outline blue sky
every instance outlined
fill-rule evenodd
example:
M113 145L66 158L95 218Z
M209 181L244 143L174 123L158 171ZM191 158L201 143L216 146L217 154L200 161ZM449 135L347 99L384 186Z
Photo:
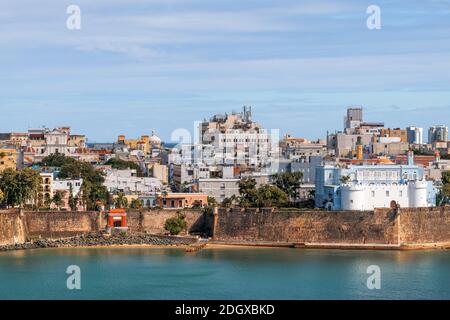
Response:
M384 121L390 127L404 127L411 124L426 127L435 124L449 124L450 106L450 0L372 1L230 0L95 0L2 0L0 7L0 132L23 131L29 127L71 125L74 132L87 134L90 141L113 141L119 133L134 136L150 133L153 128L165 140L169 140L173 130L179 128L193 129L193 122L217 113L238 110L244 105L253 105L254 117L266 127L309 138L325 137L326 131L341 129L346 106L360 105L364 107L367 120ZM66 25L66 7L76 3L81 9L81 30L67 30ZM366 26L366 7L376 3L381 9L381 30L369 30Z

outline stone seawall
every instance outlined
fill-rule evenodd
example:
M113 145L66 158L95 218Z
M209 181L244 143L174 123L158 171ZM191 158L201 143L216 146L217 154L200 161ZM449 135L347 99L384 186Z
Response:
M164 225L167 219L174 217L179 213L184 214L188 233L193 234L197 234L212 235L211 227L213 222L213 216L205 213L201 210L156 210L144 211L128 211L127 218L127 225L132 232L146 232L156 234L165 233Z
M220 209L215 226L214 238L221 240L246 241L259 241L309 243L368 243L389 244L397 242L397 229L395 213L385 210L378 210L374 212L336 212L314 211L282 210L273 211L272 209L250 210L245 211L233 209L229 211Z
M264 209L258 210L242 210L236 209L230 210L220 209L215 217L214 228L214 239L231 242L259 242L308 244L312 247L332 247L350 245L361 245L371 248L369 244L405 247L436 246L448 247L450 243L450 207L435 208L401 209L399 213L386 209L379 209L369 212L336 212Z
M182 210L186 220L188 233L213 236L215 240L225 242L235 242L307 245L314 247L332 247L347 246L372 248L383 247L450 247L450 207L403 209L397 212L382 208L371 212L339 212L261 209L245 210L235 209L231 210L219 209L217 214L211 215L199 210ZM56 239L103 231L106 225L106 214L98 212L22 212L15 210L2 210L0 214L0 245L23 243L27 240L46 239ZM130 233L165 234L164 225L166 220L179 214L177 210L153 210L149 211L128 211L127 223Z
M49 212L23 212L24 222L27 227L27 237L34 238L38 237L45 238L53 238L68 237L91 232L97 232L104 229L106 222L102 213L92 211L84 212L47 211Z
M400 227L399 240L400 244L420 245L424 245L436 243L450 243L450 206L445 207L411 209L406 208L401 210L398 223Z
M104 230L106 226L106 213L102 212L76 212L56 211L36 212L13 210L0 210L0 245L19 243L23 243L28 239L55 239L75 236ZM176 217L179 211L184 215L187 223L187 233L196 234L211 235L211 228L213 216L208 214L204 214L202 210L151 210L149 211L128 211L127 222L130 232L137 233L163 234L167 232L164 228L165 221L169 218Z
M23 217L18 210L2 210L0 213L0 245L12 243L17 243L24 242L27 235L26 224L23 223Z

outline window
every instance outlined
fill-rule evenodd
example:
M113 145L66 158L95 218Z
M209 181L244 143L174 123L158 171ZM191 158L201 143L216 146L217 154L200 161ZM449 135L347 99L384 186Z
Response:
M386 196L389 197L390 196L390 192L388 191L386 191Z
M371 193L372 197L375 197L375 191L372 191Z

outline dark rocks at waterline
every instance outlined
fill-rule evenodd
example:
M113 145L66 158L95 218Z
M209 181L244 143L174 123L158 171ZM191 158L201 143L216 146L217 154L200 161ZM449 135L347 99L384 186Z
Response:
M23 243L4 245L0 245L0 251L23 250L27 249L46 248L82 247L97 246L109 246L132 245L146 245L169 246L185 246L195 244L198 240L193 237L180 237L159 235L143 234L127 234L109 235L98 233L92 233L68 238L54 239L39 239Z

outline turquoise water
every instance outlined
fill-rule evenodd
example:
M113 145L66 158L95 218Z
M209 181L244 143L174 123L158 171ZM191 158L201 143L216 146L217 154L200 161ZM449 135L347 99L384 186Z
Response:
M84 249L45 249L0 253L0 299L450 299L450 251L371 251L309 250L282 248L265 248L249 249L241 248L205 249L196 253L187 253L180 249L116 248L88 248ZM66 286L66 268L70 265L78 265L81 269L81 290L68 290ZM366 283L368 276L367 267L371 265L378 265L381 270L381 290L368 290Z

